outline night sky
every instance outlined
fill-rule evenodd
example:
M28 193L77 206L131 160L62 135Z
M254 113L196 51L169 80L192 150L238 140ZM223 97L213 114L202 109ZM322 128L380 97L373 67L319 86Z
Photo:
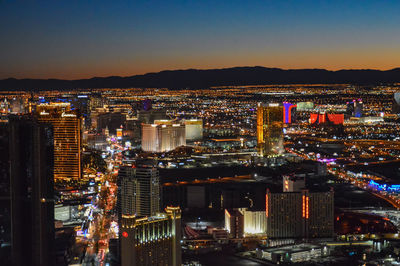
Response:
M0 78L60 78L71 79L115 75L126 76L169 69L206 68L215 68L258 65L267 67L294 68L324 68L333 70L355 68L391 69L400 66L400 1L368 0L325 1L247 0L196 0L177 1L169 0L153 1L149 0L137 1L96 0L90 1L56 0L42 1L26 0L22 1L0 0Z

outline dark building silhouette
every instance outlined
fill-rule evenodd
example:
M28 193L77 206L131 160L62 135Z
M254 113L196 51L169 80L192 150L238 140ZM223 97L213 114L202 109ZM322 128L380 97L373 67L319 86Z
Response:
M140 168L124 166L120 168L118 177L119 181L118 200L123 214L142 216L155 216L160 210L160 194L159 173L156 168L148 167L147 168L141 167Z
M53 194L54 180L53 170L54 164L54 142L52 125L39 123L30 116L11 116L9 122L9 148L11 195L11 206L12 236L11 240L12 250L12 259L13 265L51 266L55 265L54 244L54 192Z
M147 99L143 101L143 109L144 111L148 111L152 109L152 101L149 99Z
M392 109L392 113L395 114L400 114L400 92L396 92L396 94L395 92L393 96Z
M146 124L150 124L154 123L155 120L163 120L168 119L168 117L165 110L159 109L152 109L148 110L140 110L138 113L138 120L142 123Z
M105 129L108 128L110 134L115 135L116 135L116 130L120 128L124 125L126 120L126 116L124 114L120 113L103 113L98 116L97 124L97 128L98 132L100 132Z
M10 206L11 208L10 195L9 156L9 144L8 123L4 120L0 122L0 243L2 243L0 250L0 262L4 265L11 265L10 247L9 245L11 241L11 219L10 215L11 213Z

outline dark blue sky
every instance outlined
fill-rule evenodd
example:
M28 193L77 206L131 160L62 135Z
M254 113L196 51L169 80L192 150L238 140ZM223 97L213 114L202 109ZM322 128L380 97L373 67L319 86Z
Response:
M216 0L178 1L169 0L157 1L134 1L98 0L88 1L58 0L40 1L28 0L22 1L0 0L0 77L65 78L70 79L97 76L120 75L124 76L168 69L199 68L211 68L260 65L270 67L293 68L325 68L330 69L353 68L367 68L388 69L400 66L400 1L377 1L360 0L334 1L238 0L220 1Z

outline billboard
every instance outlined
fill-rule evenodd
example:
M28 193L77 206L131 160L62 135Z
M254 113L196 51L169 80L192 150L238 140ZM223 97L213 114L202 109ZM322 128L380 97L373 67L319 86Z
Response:
M120 139L122 138L122 129L116 129L117 138Z
M314 109L314 103L312 102L300 102L298 103L297 104L297 111L310 111Z
M65 221L69 221L71 217L71 206L63 206L57 205L59 206L55 206L54 211L54 216L55 220L59 220L65 222Z

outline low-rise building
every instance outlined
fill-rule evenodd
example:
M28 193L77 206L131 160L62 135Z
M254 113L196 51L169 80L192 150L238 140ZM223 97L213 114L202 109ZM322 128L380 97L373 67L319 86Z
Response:
M285 246L272 248L260 249L257 250L256 253L257 258L266 260L270 261L274 263L296 263L305 262L323 257L329 255L327 246L317 245L304 243L302 244Z

